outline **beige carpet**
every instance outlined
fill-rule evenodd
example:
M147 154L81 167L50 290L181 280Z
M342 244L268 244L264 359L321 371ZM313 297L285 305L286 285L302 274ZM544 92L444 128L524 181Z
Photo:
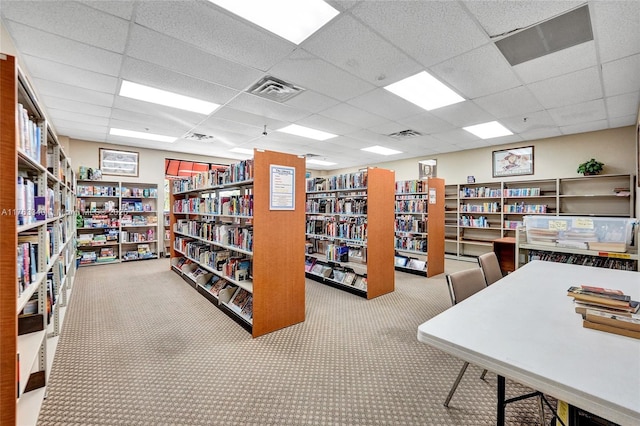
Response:
M357 296L308 280L306 284L306 322L255 339L170 270L168 259L80 268L74 287L38 424L49 425L495 425L496 375L489 373L485 381L479 379L481 369L471 366L447 410L442 404L463 362L421 343L416 338L418 325L450 306L443 274L432 279L396 272L396 292L369 301ZM539 423L535 399L511 404L507 409L508 425L530 425ZM447 261L447 272L476 266L472 263ZM512 396L528 390L508 381L507 395Z

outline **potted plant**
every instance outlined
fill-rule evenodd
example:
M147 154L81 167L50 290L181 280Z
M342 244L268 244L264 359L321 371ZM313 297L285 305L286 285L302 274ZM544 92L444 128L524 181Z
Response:
M584 174L585 176L590 175L596 175L600 173L603 169L604 163L598 161L593 158L588 161L579 165L576 172Z

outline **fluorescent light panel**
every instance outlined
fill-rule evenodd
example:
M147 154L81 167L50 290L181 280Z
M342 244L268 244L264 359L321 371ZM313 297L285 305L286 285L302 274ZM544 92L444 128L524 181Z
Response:
M370 146L372 147L362 148L361 150L383 155L390 155L399 154L403 152L387 148L380 146Z
M217 104L182 95L167 91L123 80L119 94L121 96L180 109L208 115L220 106Z
M512 135L513 133L506 128L497 121L489 122L471 126L463 127L463 129L483 139L488 139L497 137L504 136Z
M306 163L308 164L312 164L326 166L336 165L337 163L320 160L312 159L306 159Z
M141 139L158 141L163 142L173 142L178 138L168 136L142 132L128 130L115 128L110 128L110 133L111 135L128 137L133 138Z
M384 87L387 90L406 100L415 104L428 111L464 101L462 97L425 71L419 73Z
M336 137L336 135L318 130L305 127L293 124L285 127L277 130L277 131L290 134L304 137L321 141Z
M321 0L280 0L276 1L254 0L208 0L211 2L257 25L298 45L336 16L340 12Z
M251 149L241 148L233 148L229 150L231 152L245 154L249 155L253 155L254 153L255 152Z

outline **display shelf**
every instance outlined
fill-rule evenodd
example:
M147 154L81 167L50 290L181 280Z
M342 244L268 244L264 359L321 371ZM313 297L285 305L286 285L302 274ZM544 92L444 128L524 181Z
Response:
M310 271L305 271L307 277L344 290L352 289L354 293L370 299L394 291L395 281L393 261L394 229L388 226L394 221L394 171L375 168L369 168L365 171L319 178L309 178L306 182L307 195L306 202L306 230L307 244L317 261L318 265L324 265L324 276ZM347 286L333 278L334 271L342 272L342 259L350 258L355 251L360 251L362 264L358 283L361 287L355 287L355 280Z
M398 255L395 259L406 259L406 264L395 262L395 270L431 277L444 272L445 234L445 204L446 188L442 179L434 178L423 180L397 181L395 185L395 250Z
M177 179L172 182L170 205L171 268L200 293L254 336L260 336L303 321L305 317L304 274L304 157L255 149L254 158L194 176L188 179ZM271 199L271 179L276 179L283 184L291 198ZM282 208L272 203L288 201L294 204Z
M635 218L635 176L628 174L612 174L608 175L544 179L496 181L485 183L450 185L445 186L445 252L455 258L474 260L479 255L489 251L490 245L475 243L480 240L493 240L505 237L515 237L516 228L522 225L523 217L527 215L548 216L577 216ZM490 226L466 227L471 220L486 221ZM494 203L500 206L498 211L489 211L495 209L481 209L487 203ZM487 235L479 235L483 230Z
M62 321L60 308L67 300L74 276L75 263L69 264L69 259L75 259L74 247L75 223L72 213L75 203L75 177L68 158L60 144L32 88L13 57L0 53L0 124L0 180L2 187L0 194L0 208L9 214L0 215L0 238L2 246L7 248L0 263L0 273L5 277L17 277L16 285L4 287L0 304L0 363L3 367L0 377L0 424L35 424L45 391L47 368L45 357L55 351L50 345L51 338L58 335Z
M78 248L82 253L83 261L80 266L91 266L115 263L123 261L145 260L159 257L160 250L158 238L158 190L155 184L140 182L129 182L105 180L78 180L77 185L80 194L77 198L77 211L82 216L85 226L77 227L77 235L78 241L84 241L87 235L99 236L99 240L94 244L79 244ZM134 244L148 244L152 257L135 257L126 251ZM93 257L99 258L101 254L106 257L116 256L115 260L101 261L92 261ZM129 240L132 233L141 240L133 242ZM101 253L100 247L109 247L112 251Z

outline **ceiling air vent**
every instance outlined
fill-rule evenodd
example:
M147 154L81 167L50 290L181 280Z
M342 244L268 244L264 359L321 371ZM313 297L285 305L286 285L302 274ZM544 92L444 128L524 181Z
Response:
M399 139L403 139L417 137L421 136L423 135L419 132L414 130L409 129L405 130L389 134L388 136L394 138Z
M249 88L247 92L270 100L282 103L290 99L304 91L305 89L294 85L271 76L265 76Z
M307 158L319 157L320 155L318 154L308 153L303 155Z
M211 135L199 134L201 133L190 132L183 138L187 140L204 141L212 141L215 137Z

